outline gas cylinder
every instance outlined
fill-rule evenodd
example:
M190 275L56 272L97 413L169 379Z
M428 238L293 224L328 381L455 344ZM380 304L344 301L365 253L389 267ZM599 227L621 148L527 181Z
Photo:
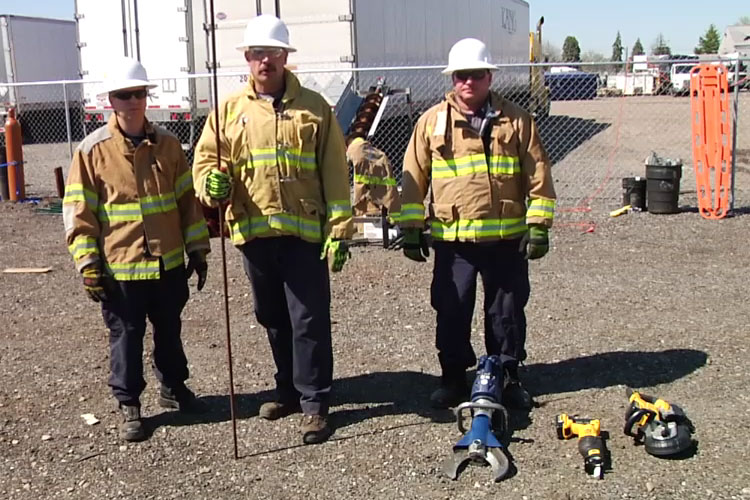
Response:
M7 172L10 201L17 201L25 199L25 188L23 164L22 137L21 126L16 117L16 112L15 108L10 108L4 125L5 129L7 164Z

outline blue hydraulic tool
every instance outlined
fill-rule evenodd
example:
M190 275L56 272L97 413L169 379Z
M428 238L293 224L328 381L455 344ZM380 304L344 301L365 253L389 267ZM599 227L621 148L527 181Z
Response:
M508 412L501 403L504 377L504 373L499 356L481 356L478 363L475 380L472 387L471 400L461 404L454 410L459 430L464 434L462 438L453 448L452 454L445 460L442 469L444 474L453 480L457 479L461 465L471 462L491 465L494 481L498 482L505 478L510 469L510 462L498 437L506 433L508 426ZM463 423L466 409L471 413L471 425L468 432Z

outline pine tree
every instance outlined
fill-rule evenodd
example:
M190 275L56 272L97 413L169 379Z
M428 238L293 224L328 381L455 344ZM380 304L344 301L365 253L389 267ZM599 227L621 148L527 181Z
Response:
M646 54L645 53L640 38L638 38L635 43L632 50L632 54L633 56Z
M616 38L612 46L612 52L611 61L616 62L621 62L622 60L623 49L620 31L618 30Z
M700 37L698 45L694 50L696 54L714 54L718 52L721 40L719 33L714 24L711 24L704 35Z
M665 38L662 33L659 33L652 47L652 55L671 55L671 50L666 39Z
M563 45L562 54L562 58L564 62L576 62L580 61L580 54L581 52L579 44L577 40L574 36L568 36L565 40Z

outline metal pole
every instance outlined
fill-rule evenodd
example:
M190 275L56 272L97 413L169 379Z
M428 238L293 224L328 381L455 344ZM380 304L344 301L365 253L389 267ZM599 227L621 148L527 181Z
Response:
M735 201L735 172L737 137L737 128L739 109L739 76L738 74L740 61L739 58L736 64L734 96L732 122L732 147L731 151L730 192L730 203L729 210L731 214L734 211Z
M62 86L63 88L64 105L65 109L66 129L67 137L69 148L69 158L72 162L73 155L72 136L71 125L70 112L68 100L67 90L66 83L63 82Z
M235 399L233 379L233 363L232 358L228 290L225 240L224 236L224 207L221 203L218 209L218 216L222 267L223 289L228 364L230 393L230 411L233 435L234 458L238 460L238 451L235 408ZM216 44L214 8L214 0L210 0L211 39L213 95L217 164L217 168L221 170L221 143L219 135L220 126L219 121L218 82L217 71Z

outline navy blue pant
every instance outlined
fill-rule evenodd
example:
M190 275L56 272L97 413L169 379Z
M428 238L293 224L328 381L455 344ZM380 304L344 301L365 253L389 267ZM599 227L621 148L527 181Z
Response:
M182 387L189 374L181 338L181 313L189 297L189 293L185 269L181 266L169 271L162 271L160 280L114 281L108 293L110 299L102 304L102 312L105 323L110 331L110 373L109 384L116 399L123 404L140 405L139 398L146 385L143 375L143 343L147 317L153 327L153 369L158 381L170 388Z
M488 355L499 355L505 369L515 370L519 361L525 358L526 320L524 310L530 295L528 264L519 248L520 239L478 243L434 241L433 245L435 257L431 295L431 303L437 314L436 346L443 375L447 377L457 376L476 364L477 359L470 341L472 319L476 295L477 275L481 275L485 293L484 312L485 346Z
M299 402L305 414L327 415L328 410L333 371L333 362L330 315L330 289L327 262L320 259L321 245L290 236L256 238L240 247L245 271L251 282L257 320L266 329L277 371L275 377L278 400L284 402Z

